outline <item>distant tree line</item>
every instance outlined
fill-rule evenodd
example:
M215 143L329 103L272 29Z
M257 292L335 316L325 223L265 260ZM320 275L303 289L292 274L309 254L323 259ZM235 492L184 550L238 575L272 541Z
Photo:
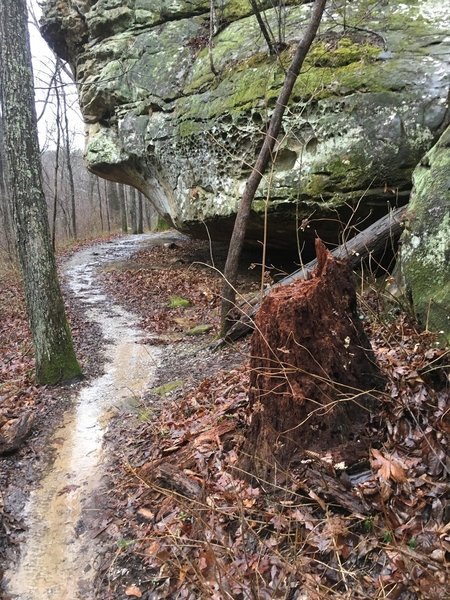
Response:
M57 242L63 242L77 237L81 239L118 231L136 234L153 228L158 220L150 204L135 188L103 179L87 171L81 151L75 150L70 152L70 163L65 154L57 156L57 151L47 151L42 155L43 181L51 225ZM71 190L70 173L76 183L75 190ZM76 210L72 212L72 203Z
M46 150L41 155L43 185L47 206L53 245L63 245L72 239L85 239L119 231L136 234L155 228L158 219L154 210L142 194L132 187L99 178L86 169L81 150L71 147L71 142L66 146L64 136L59 136L59 145L53 150ZM0 118L0 252L10 257L15 255L13 230L7 200L8 188L4 139L4 130L2 118Z

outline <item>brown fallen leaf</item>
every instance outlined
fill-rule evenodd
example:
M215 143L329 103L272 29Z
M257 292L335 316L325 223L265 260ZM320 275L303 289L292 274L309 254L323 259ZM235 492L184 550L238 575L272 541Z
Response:
M137 512L138 514L147 520L151 521L154 519L155 515L151 510L144 508L140 508Z
M229 432L236 428L236 424L231 421L225 421L210 429L201 433L196 437L195 441L195 445L197 446L207 441L214 441Z
M130 585L132 586L127 587L125 591L125 593L127 596L131 596L135 597L140 598L142 597L142 593L139 587L135 585Z
M386 481L390 479L399 482L403 482L407 481L407 476L405 470L397 460L388 455L388 457L384 456L381 452L376 449L372 449L371 451L374 458L373 465L378 472Z

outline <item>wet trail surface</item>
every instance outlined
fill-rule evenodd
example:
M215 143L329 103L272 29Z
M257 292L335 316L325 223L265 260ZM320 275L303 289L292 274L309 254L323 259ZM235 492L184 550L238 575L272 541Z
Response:
M95 573L96 548L88 523L95 521L95 497L103 492L106 458L103 446L103 439L110 419L124 404L139 397L152 382L159 359L159 350L146 340L142 331L137 328L135 316L114 303L105 293L96 277L97 269L110 263L125 260L140 248L173 240L174 233L135 236L97 245L77 252L66 264L66 280L77 302L81 304L88 320L100 326L104 342L105 369L104 374L80 388L71 410L66 413L63 424L49 440L49 445L57 448L55 460L31 495L25 510L26 538L18 565L7 574L8 590L11 597L21 600L77 600L94 597L92 586Z

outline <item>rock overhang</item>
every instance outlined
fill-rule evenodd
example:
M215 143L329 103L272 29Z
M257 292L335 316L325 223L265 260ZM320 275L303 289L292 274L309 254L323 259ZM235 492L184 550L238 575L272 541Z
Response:
M293 1L286 9L284 26L286 46L279 57L270 57L248 2L223 2L225 14L216 16L216 32L210 44L211 3L202 1L102 0L80 3L84 36L78 46L71 44L71 62L79 80L82 112L89 125L86 158L89 168L101 175L136 186L148 197L160 214L179 229L201 236L206 224L212 237L227 238L239 199L263 138L264 127L276 101L295 44L308 17L310 6ZM267 209L271 244L289 245L310 234L300 226L307 218L315 230L332 238L332 226L324 222L347 219L348 206L358 205L362 219L386 209L387 205L408 199L413 168L432 144L448 115L449 60L444 51L450 44L445 28L431 9L436 2L411 2L380 8L378 3L362 0L347 6L347 28L330 29L332 20L339 21L339 14L328 14L319 37L295 87L272 164L254 200L250 238L260 240ZM77 19L67 17L67 1L47 2L44 23L52 22L52 40L58 20L62 31ZM276 28L273 9L264 13ZM365 13L364 27L350 25L359 22Z

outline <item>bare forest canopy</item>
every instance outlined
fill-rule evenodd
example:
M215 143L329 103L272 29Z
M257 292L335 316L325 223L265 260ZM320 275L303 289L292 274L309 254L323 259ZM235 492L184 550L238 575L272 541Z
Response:
M149 230L156 226L157 218L149 203L143 200L134 188L102 179L89 172L86 168L82 152L76 149L70 152L70 156L58 149L45 151L41 156L43 185L48 207L49 220L54 231L56 243L62 245L75 238L86 239L105 234L128 230L132 233L137 233L144 229ZM14 256L14 246L10 215L6 199L9 192L3 140L3 126L0 118L0 253ZM75 229L74 222L73 206L75 210Z

